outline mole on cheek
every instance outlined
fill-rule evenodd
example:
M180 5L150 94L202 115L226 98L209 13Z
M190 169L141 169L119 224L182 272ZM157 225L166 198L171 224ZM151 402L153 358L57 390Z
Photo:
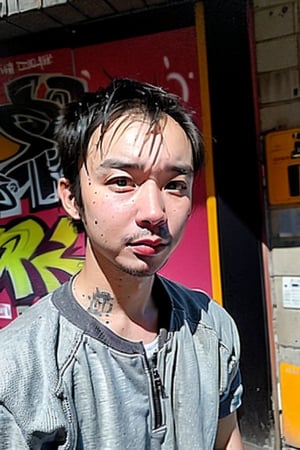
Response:
M98 224L98 220L96 218L94 221L95 226L96 225Z

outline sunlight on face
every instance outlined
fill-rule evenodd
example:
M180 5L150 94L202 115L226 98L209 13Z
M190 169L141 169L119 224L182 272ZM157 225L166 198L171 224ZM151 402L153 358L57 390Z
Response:
M126 116L118 119L109 127L100 145L99 140L101 130L97 129L91 138L87 160L87 168L82 167L80 174L84 212L83 217L91 246L98 259L109 264L116 264L125 271L140 274L154 273L164 264L180 240L191 210L191 204L193 173L191 145L184 131L176 121L167 115L152 127L139 116Z

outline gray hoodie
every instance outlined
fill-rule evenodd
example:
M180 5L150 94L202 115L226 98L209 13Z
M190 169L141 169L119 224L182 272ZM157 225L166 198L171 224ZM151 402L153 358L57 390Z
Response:
M32 306L21 316L0 332L0 450L50 449L95 450L176 450L213 450L218 420L240 407L242 391L239 369L239 338L235 324L226 311L203 292L195 291L161 277L156 277L155 287L161 294L161 301L168 305L168 325L160 329L158 350L150 361L147 357L142 343L129 341L115 334L84 310L72 296L71 280Z

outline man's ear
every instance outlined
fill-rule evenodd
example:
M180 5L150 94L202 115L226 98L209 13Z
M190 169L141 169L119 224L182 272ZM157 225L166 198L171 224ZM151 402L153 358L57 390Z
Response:
M70 183L68 179L63 177L61 177L58 181L58 196L61 202L63 207L66 212L72 219L79 220L81 219L79 209L74 196L71 192L70 189Z

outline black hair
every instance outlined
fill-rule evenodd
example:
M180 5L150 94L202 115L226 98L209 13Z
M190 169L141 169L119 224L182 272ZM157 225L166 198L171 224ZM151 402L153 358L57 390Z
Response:
M106 88L100 88L97 92L86 92L80 100L68 104L57 119L55 127L55 138L57 142L63 176L69 180L71 193L75 197L78 207L82 208L82 203L79 176L80 164L86 164L88 146L92 135L97 128L101 125L100 147L106 131L115 120L127 113L133 111L144 115L150 122L150 128L161 119L164 114L173 118L183 129L191 143L194 172L200 171L204 161L204 149L202 137L199 129L194 122L191 114L178 96L168 92L160 87L147 83L125 78L112 80ZM80 224L73 222L77 229L81 230Z

